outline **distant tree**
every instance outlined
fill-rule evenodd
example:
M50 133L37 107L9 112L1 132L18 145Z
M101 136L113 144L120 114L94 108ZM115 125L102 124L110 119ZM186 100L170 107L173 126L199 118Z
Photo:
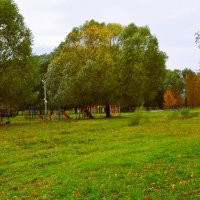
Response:
M177 69L173 70L167 70L167 72L165 82L165 88L166 90L170 90L172 92L173 96L176 100L176 106L183 106L184 104L184 98L183 100L184 95L185 83L183 75L181 70L176 70Z
M171 108L177 104L177 100L174 96L172 91L171 90L167 90L164 95L164 103L167 108Z
M30 101L33 98L32 91L34 84L34 76L35 72L33 59L31 57L31 52L32 38L30 30L25 26L23 17L20 14L18 9L14 1L10 0L1 0L0 5L0 104L6 105L9 107L19 107L22 103Z
M186 88L187 102L188 106L195 107L200 105L200 78L199 74L193 73L195 72L191 72L187 74L186 81Z

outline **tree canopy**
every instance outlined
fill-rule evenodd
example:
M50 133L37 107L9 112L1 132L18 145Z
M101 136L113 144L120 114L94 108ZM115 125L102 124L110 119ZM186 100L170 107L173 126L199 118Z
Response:
M199 93L199 74L197 74L191 70L186 68L187 69L181 70L176 70L178 69L172 70L167 70L167 72L165 80L165 89L166 91L164 97L165 101L165 105L168 107L173 106L195 106L199 105L199 97L198 99Z
M47 78L49 95L52 103L63 106L81 106L95 104L107 105L110 104L122 104L128 106L138 106L148 101L149 105L155 99L157 94L163 89L163 78L165 75L165 68L166 54L160 51L158 46L158 42L155 36L151 35L150 31L148 27L141 27L131 24L125 27L119 24L111 23L107 24L97 22L92 20L85 22L82 26L74 28L67 36L65 41L61 42L58 48L54 51L52 61L49 66L46 78Z
M126 105L139 106L143 103L146 107L150 106L154 106L157 96L163 89L163 83L165 76L165 62L167 57L165 53L159 50L158 42L155 36L151 35L150 31L148 27L138 27L133 24L129 24L123 31L121 35L122 53L122 60L120 61L122 64L121 68L122 74L121 84L123 88L122 91L125 106Z
M32 89L34 84L34 74L36 73L34 67L34 60L31 56L32 51L31 47L32 43L32 37L31 32L24 23L23 17L20 13L14 1L10 0L0 0L0 63L0 104L6 105L10 107L18 107L22 103L28 101L33 97L32 93Z

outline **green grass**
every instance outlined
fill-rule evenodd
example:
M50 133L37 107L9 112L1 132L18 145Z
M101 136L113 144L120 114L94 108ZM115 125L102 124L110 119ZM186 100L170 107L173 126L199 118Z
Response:
M18 117L12 120L10 126L0 126L0 200L15 199L70 199L104 199L108 200L115 199L163 199L200 199L200 116L182 120L168 120L169 112L164 111L159 113L143 112L142 116L149 119L136 126L129 126L129 121L134 114L130 114L122 115L122 118L108 119L102 119L71 121L51 122L25 121L22 117Z

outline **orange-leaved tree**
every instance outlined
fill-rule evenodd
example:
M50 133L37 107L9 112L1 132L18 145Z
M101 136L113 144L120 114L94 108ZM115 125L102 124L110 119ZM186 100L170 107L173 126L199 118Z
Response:
M192 73L188 73L186 77L186 89L187 101L188 105L193 107L198 106L200 105L200 78L199 74L197 74L193 72L194 73L190 72Z
M174 96L171 90L166 90L165 94L164 95L164 103L167 108L172 108L175 104L176 106L177 100Z

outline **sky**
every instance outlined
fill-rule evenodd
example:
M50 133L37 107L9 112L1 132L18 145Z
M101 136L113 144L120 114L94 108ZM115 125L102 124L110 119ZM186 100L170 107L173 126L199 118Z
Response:
M112 23L119 23L123 25L127 25L133 23L139 26L148 26L150 29L152 34L156 36L159 42L159 48L168 55L168 59L166 65L168 69L180 69L189 68L195 71L200 70L200 49L195 42L195 33L199 30L200 32L200 0L14 0L24 18L26 24L32 32L34 37L33 52L35 54L39 54L49 53L59 45L66 37L73 27L77 27L83 24L85 21L93 19L99 22Z

